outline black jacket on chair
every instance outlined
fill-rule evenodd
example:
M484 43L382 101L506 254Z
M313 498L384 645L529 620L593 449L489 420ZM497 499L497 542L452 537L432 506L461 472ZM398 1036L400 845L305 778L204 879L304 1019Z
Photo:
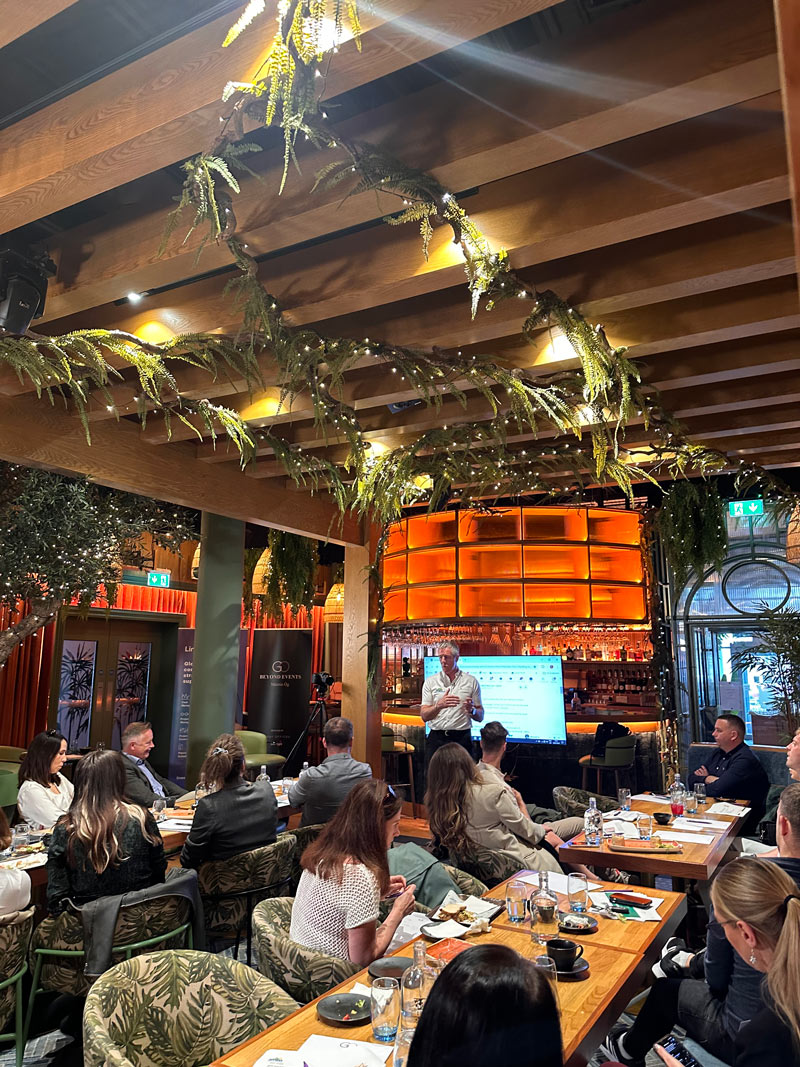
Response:
M183 867L197 868L206 861L222 860L273 843L276 839L277 803L270 783L262 781L250 783L240 779L237 783L228 784L199 801L191 829L181 851L181 863Z
M136 762L130 757L123 753L126 776L126 798L132 803L140 804L145 807L151 808L156 795L149 780ZM148 770L163 788L165 797L168 801L177 799L187 792L185 788L171 781L157 773L148 761L143 761Z

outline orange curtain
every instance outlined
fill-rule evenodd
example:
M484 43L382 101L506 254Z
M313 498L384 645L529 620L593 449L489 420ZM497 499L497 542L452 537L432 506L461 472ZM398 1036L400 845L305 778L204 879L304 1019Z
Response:
M50 678L55 637L55 622L35 633L14 649L0 672L0 744L25 747L32 736L46 728ZM0 631L20 620L27 612L26 606L20 602L13 611L7 606L0 607Z
M296 617L292 617L291 608L284 606L282 619L276 621L269 617L260 618L259 603L255 603L255 615L246 621L243 613L242 626L249 631L245 672L244 699L244 709L246 713L251 671L253 642L253 631L258 628L310 628L312 633L312 673L321 672L324 654L324 607L313 605L310 622L306 609L301 608Z
M191 628L195 626L197 595L195 591L175 589L164 589L145 586L123 584L119 586L117 598L113 608L121 610L186 614L185 625ZM93 602L92 607L109 607L103 594Z

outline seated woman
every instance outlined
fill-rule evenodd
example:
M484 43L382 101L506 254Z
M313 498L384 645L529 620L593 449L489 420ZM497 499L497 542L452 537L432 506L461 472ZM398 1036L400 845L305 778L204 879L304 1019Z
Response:
M567 819L551 824L534 824L501 781L483 777L467 752L459 745L450 743L435 752L429 763L425 801L431 829L443 847L456 853L470 852L470 846L476 844L492 850L502 850L512 853L519 861L520 867L538 870L561 871L561 867L553 854L542 846L545 841L555 847L582 830L582 822L578 819Z
M4 916L26 909L30 901L31 891L30 877L26 871L4 868L0 867L0 916ZM12 836L4 811L0 807L0 851L7 849L11 842Z
M119 894L145 888L165 880L166 863L162 841L155 820L147 810L124 801L126 779L123 758L119 751L97 750L88 754L76 769L74 798L69 810L55 826L48 852L47 904L51 914L58 914L64 909L67 899L79 906L99 897Z
M407 1067L483 1067L487 1065L513 1064L517 1067L562 1067L563 1057L558 1008L551 984L546 975L512 949L501 945L490 944L473 947L459 954L437 978L427 999L409 1051Z
M301 862L303 869L292 911L290 938L302 945L365 966L383 954L403 917L413 909L415 885L406 885L404 876L389 874L387 851L398 834L402 802L391 787L379 779L359 783L350 793L318 838L304 851ZM385 921L378 926L379 904L382 897L398 894Z
M23 759L18 773L19 785L17 806L21 820L50 828L69 809L74 793L73 784L60 773L66 759L67 747L66 739L56 731L38 733L33 739Z
M244 780L245 754L241 743L233 734L223 734L212 743L200 770L200 777L214 792L199 800L190 832L182 849L180 860L183 867L197 868L206 861L226 859L276 841L277 805L272 787L268 781L248 782Z

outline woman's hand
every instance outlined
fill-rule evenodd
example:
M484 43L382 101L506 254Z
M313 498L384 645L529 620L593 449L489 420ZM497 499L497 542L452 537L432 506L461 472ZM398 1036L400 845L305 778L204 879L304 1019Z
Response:
M396 899L392 907L392 911L400 920L413 910L415 902L414 892L416 888L416 884L412 884L405 887L404 889Z
M664 1063L669 1067L682 1067L681 1063L672 1055L664 1050L659 1044L655 1044L654 1048L657 1054Z
M389 888L386 895L390 898L399 896L406 888L407 884L405 877L398 874L396 875L391 875L389 881Z

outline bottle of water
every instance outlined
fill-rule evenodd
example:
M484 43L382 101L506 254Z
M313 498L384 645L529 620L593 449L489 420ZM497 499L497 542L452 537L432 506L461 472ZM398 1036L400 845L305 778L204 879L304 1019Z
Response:
M305 772L308 771L309 767L309 762L305 761L302 766L300 773L300 777L302 777Z
M424 1006L431 984L430 973L426 963L426 951L424 942L416 941L413 946L414 952L414 964L404 972L401 982L401 1029L412 1029L416 1028Z
M602 813L598 810L595 797L590 797L589 806L585 811L584 820L584 825L585 841L588 846L598 846L602 844L603 834L603 826Z
M266 765L261 765L260 772L255 781L264 781L269 783L270 779L267 773Z

